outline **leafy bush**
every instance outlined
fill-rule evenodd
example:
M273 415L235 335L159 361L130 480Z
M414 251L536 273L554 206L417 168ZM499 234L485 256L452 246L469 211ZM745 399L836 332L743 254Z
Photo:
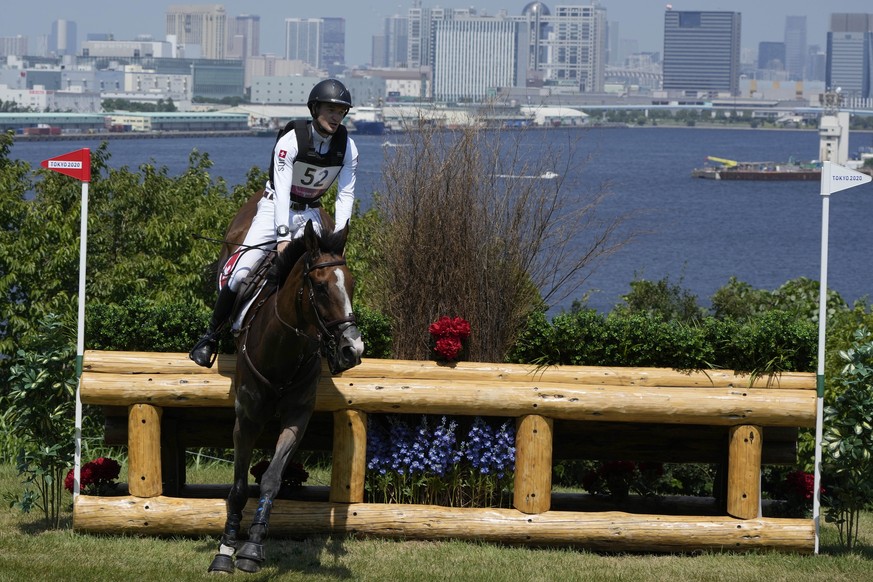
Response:
M824 409L823 466L825 497L827 508L826 519L838 526L841 543L851 550L857 542L860 512L873 500L873 335L865 328L856 333L853 345L840 353L845 365L837 382L844 388L832 404Z
M25 490L15 504L24 511L41 510L47 523L55 527L59 526L64 474L73 461L74 445L74 422L76 371L72 337L69 329L65 329L58 316L48 315L41 321L38 333L13 357L9 375L9 392L6 398L12 428L20 440L20 450L17 460L18 474L24 477Z

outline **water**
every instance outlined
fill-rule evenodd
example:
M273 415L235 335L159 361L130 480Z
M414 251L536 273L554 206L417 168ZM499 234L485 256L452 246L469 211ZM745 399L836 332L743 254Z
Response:
M527 132L523 138L534 152L544 141L564 150L569 140L577 143L564 193L571 197L607 181L612 195L602 208L607 215L632 210L640 213L629 226L637 232L649 232L607 260L590 276L580 293L590 293L589 306L606 312L619 303L635 277L656 280L666 277L696 295L703 306L709 305L710 296L733 276L760 289L774 289L796 277L820 278L822 203L818 182L731 182L691 179L692 168L702 165L707 155L740 160L811 160L818 155L818 137L816 131L741 130L684 128L636 128L632 129L542 130ZM834 194L830 200L828 283L849 302L873 294L873 274L870 251L873 246L873 184ZM266 167L273 138L241 138L111 140L109 147L111 166L134 168L148 161L168 168L172 176L183 172L192 148L207 153L214 162L213 178L222 177L232 186L243 182L251 166ZM372 192L381 190L381 167L384 159L383 136L360 136L355 139L360 151L357 194L365 209L370 205ZM83 147L98 148L100 140L84 141L16 142L11 155L37 166L41 160ZM850 151L873 144L871 133L853 132L850 141ZM573 297L554 307L553 312L569 306ZM394 143L403 136L390 136Z

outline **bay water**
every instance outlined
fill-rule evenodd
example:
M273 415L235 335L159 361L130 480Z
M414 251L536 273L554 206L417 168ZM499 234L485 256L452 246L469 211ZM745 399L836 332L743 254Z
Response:
M821 264L822 204L819 181L746 182L692 179L691 170L704 164L707 155L743 161L810 161L818 156L818 133L814 130L775 130L648 127L644 128L541 129L521 132L530 156L542 151L566 151L566 158L556 158L554 171L566 173L561 195L584 198L585 192L604 186L611 193L600 209L606 216L635 211L627 229L641 234L634 242L608 258L589 276L579 293L553 306L551 314L570 307L571 301L587 293L588 305L606 313L619 303L635 277L656 281L665 277L696 295L701 305L708 306L711 295L733 276L760 289L774 290L790 279L805 277L819 281ZM144 162L166 167L172 176L184 172L192 149L207 153L213 162L212 179L222 178L231 186L243 183L251 166L267 167L273 137L217 137L213 138L123 139L109 140L110 166L135 169ZM828 284L849 302L873 294L873 183L830 196ZM365 210L372 202L372 192L382 190L381 173L387 150L384 142L402 143L404 135L355 137L360 153L357 196ZM10 154L37 167L42 160L84 147L95 149L102 143L99 137L91 140L17 141ZM852 132L849 152L873 144L873 133Z

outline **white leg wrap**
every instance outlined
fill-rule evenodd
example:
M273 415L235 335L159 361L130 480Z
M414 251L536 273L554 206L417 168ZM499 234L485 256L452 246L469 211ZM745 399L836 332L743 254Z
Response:
M219 554L223 555L232 556L234 555L235 549L232 547L228 546L224 544L220 544L219 553Z

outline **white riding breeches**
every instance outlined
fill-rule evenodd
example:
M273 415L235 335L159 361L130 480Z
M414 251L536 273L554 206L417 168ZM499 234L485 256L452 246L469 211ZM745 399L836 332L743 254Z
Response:
M268 252L276 248L276 230L274 217L275 205L272 199L264 197L258 202L256 214L241 247L227 262L224 270L231 269L230 273L224 272L221 280L227 279L226 284L232 291L237 292L243 280L247 277L249 273L259 265ZM321 234L322 225L319 208L307 208L301 211L291 210L288 224L293 238L302 237L307 221L312 220L317 234Z

